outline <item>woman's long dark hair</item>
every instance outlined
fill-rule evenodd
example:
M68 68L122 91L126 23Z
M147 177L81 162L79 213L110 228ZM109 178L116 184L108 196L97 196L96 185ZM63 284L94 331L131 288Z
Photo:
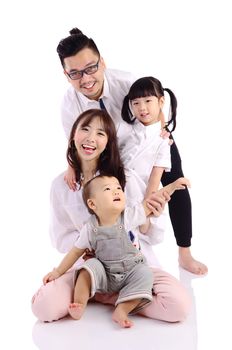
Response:
M74 141L74 138L77 127L81 124L83 127L88 125L93 118L100 118L104 130L108 138L108 141L106 147L99 157L96 171L100 171L100 175L112 176L116 177L119 181L123 189L126 181L125 176L124 167L120 157L117 140L116 129L113 121L110 116L106 110L96 109L89 109L81 114L74 123L71 131L69 140L69 144L66 155L69 165L74 169L77 183L81 186L81 175L82 171L81 166L81 162L78 156Z
M128 93L125 97L123 102L122 111L122 116L123 120L132 125L136 119L133 115L130 108L130 102L138 98L151 96L155 96L158 98L164 97L164 91L168 92L170 99L170 107L169 119L166 125L167 130L171 132L175 130L176 124L176 120L177 100L174 94L171 90L167 88L163 88L161 82L157 79L153 77L149 76L150 77L144 77L137 80L133 83ZM170 131L169 129L170 126Z

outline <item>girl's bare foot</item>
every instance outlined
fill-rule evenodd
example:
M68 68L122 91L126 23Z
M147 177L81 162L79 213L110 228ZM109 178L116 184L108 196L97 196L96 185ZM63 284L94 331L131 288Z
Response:
M79 320L82 316L84 312L85 308L85 305L84 304L76 303L70 303L70 304L68 308L69 313L72 318L76 320Z
M122 310L118 310L120 309L116 308L112 316L112 318L115 322L119 324L120 327L125 328L131 328L133 326L133 322L129 319L127 313Z
M179 250L179 265L184 269L194 274L200 275L204 275L207 274L208 270L207 266L204 264L194 259L191 254L190 249L189 247L180 247Z

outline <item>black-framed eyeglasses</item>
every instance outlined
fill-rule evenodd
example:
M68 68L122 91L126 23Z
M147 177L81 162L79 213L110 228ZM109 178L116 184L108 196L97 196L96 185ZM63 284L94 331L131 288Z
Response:
M98 71L99 66L100 56L96 64L90 66L82 70L74 70L69 73L67 71L66 74L68 75L71 80L77 80L82 78L84 74L90 75L93 74Z

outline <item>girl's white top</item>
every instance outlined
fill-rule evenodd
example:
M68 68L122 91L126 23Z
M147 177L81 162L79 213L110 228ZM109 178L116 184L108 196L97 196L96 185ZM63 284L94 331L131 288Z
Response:
M153 167L156 166L165 168L165 171L170 171L171 167L171 158L169 140L168 138L164 139L160 136L161 130L160 123L155 123L148 126L144 126L141 122L137 121L133 124L133 128L130 134L128 134L126 142L120 146L120 151L121 157L124 163L128 169L133 169L141 178L145 183L148 183L149 177Z

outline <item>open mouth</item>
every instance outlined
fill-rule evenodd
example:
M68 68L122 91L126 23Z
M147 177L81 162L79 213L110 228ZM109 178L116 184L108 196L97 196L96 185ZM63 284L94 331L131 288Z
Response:
M93 153L96 149L96 147L84 144L83 143L82 147L85 151L89 153Z
M113 201L115 202L116 201L120 201L120 198L115 198Z

